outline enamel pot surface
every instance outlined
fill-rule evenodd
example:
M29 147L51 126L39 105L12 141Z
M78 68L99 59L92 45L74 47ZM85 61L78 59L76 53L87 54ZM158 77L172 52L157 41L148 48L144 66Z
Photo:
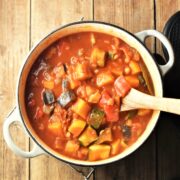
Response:
M134 144L121 153L115 156L108 159L93 162L87 161L77 160L69 158L58 153L52 149L48 146L41 140L33 129L29 121L26 110L25 101L25 91L26 81L31 68L40 54L49 46L54 42L59 39L65 36L76 33L81 32L98 32L112 35L118 37L134 48L140 53L143 60L151 77L155 96L161 97L163 96L163 92L161 75L164 76L172 66L174 62L174 56L172 48L169 42L165 36L159 32L154 30L145 30L138 33L134 35L123 29L117 26L101 22L89 21L85 21L81 22L77 22L63 26L49 34L38 43L30 52L24 62L20 71L19 76L17 87L17 91L16 95L17 99L16 106L11 112L5 120L3 126L3 130L4 138L7 144L12 151L18 155L23 157L30 158L43 154L47 154L52 156L60 160L70 163L78 165L87 166L95 166L102 165L114 162L123 158L127 156L136 150L148 137L153 130L156 124L160 114L160 111L154 111L150 120L144 132L138 139ZM153 36L160 40L168 52L169 58L166 65L157 65L151 54L145 46L144 43L145 38L149 36ZM15 121L20 123L24 129L26 133L31 139L34 143L34 148L29 152L23 151L14 143L10 134L10 125Z

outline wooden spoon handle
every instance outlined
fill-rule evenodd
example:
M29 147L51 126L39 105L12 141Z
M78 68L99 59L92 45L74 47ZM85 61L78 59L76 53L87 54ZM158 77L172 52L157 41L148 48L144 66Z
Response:
M180 115L180 99L165 98L157 97L149 95L146 94L136 90L132 88L129 93L123 100L122 102L124 107L129 107L129 109L133 109L134 108L139 109L137 108L148 109L159 110L176 114Z

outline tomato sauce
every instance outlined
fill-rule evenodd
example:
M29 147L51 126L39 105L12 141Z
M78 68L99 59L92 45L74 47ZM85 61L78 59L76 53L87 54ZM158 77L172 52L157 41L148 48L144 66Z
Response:
M147 83L144 77L144 73L148 74L148 72L143 72L141 65L143 61L137 50L131 47L120 39L106 34L91 32L85 32L70 35L60 39L49 47L40 55L30 71L26 85L26 97L25 97L27 113L32 126L38 135L46 144L59 153L75 159L90 161L95 161L109 158L122 152L135 142L141 135L144 131L152 115L152 111L141 109L124 112L120 112L122 98L128 93L131 87L146 93L150 94ZM120 96L116 93L120 91Z

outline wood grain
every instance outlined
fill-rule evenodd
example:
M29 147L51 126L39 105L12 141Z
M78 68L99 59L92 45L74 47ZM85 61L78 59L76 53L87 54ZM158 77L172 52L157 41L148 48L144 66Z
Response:
M33 45L44 36L48 33L64 24L76 21L79 21L83 16L87 20L92 18L92 4L91 0L56 0L52 1L44 0L35 1L37 0L32 0L31 5L31 45ZM51 157L47 156L42 156L30 160L30 179L33 180L40 179L47 180L51 179L56 180L61 179L65 180L74 179L82 179L82 176L65 164ZM88 171L88 169L84 168L83 171Z
M137 32L146 29L154 29L154 5L153 0L144 1L130 0L120 0L122 1L115 0L111 1L101 0L95 0L94 3L94 19L109 22L120 26L132 32ZM112 179L121 179L134 180L155 179L156 175L156 165L155 160L156 162L155 151L155 134L153 133L146 143L143 146L130 156L114 164L103 167L96 170L96 178L99 179L111 180ZM153 44L151 40L149 47L153 48Z
M15 106L15 89L17 80L17 76L21 63L31 47L40 39L48 33L61 25L71 22L80 20L82 16L87 20L93 19L112 23L123 27L133 33L146 29L152 29L156 27L159 31L162 31L167 19L173 14L180 9L180 0L108 0L55 0L51 1L45 0L26 0L14 1L0 0L0 58L1 62L0 69L1 74L0 79L0 102L1 106L0 115L0 128L2 128L3 121L7 114ZM171 179L173 180L180 179L180 173L179 169L180 165L180 130L175 125L176 121L180 121L179 116L174 116L166 114L162 114L155 132L153 132L146 142L135 152L126 158L113 164L106 166L97 168L96 175L91 178L108 180L114 179L129 180L138 180ZM77 173L66 164L49 156L41 156L30 160L17 157L7 146L3 139L1 130L0 139L0 166L0 179L5 180L37 180L61 179L65 180L84 179ZM17 126L11 128L12 134L17 145L27 150L29 149L29 141ZM148 41L148 46L153 52L154 48L154 38ZM159 42L156 49L161 55L162 53ZM86 167L82 169L85 173L89 170ZM176 82L173 86L176 87Z
M0 128L2 128L3 121L7 115L10 110L15 106L15 91L17 79L18 72L21 64L26 54L29 50L29 0L13 1L8 1L4 0L0 2L0 56L0 62L1 60L0 70L1 74L0 79L0 102L1 106L0 115ZM24 159L17 156L9 149L3 139L2 132L1 129L0 140L0 166L1 164L0 173L0 179L7 180L19 180L23 180L28 179L29 174L28 167L28 159ZM29 145L29 141L17 126L14 126L11 130L16 144L24 149L28 150Z
M161 117L158 126L157 131L158 129L157 150L158 174L157 178L160 179L166 180L167 179L180 179L180 173L179 169L180 165L180 158L179 154L180 150L180 117L178 116L163 113ZM156 26L159 31L163 31L165 24L170 17L171 16L180 9L180 0L176 0L172 1L168 0L157 0L156 3ZM171 76L167 75L165 79L166 80L171 81L171 86L167 86L169 82L165 82L165 87L168 88L176 88L177 86L177 82L173 80L174 74L173 76L173 72L171 72ZM160 44L158 43L157 50L162 56L162 52ZM176 67L176 72L178 73L180 67ZM175 62L175 66L180 63ZM175 98L175 94L171 94L174 98ZM180 61L177 59L175 59L175 61ZM179 76L178 74L175 75Z
M168 0L156 0L156 27L158 31L162 32L166 23L171 16L176 12L180 10L180 0L172 0L174 1ZM158 53L161 53L159 54L163 55L162 52L161 44L158 41L157 45L157 49L156 49Z

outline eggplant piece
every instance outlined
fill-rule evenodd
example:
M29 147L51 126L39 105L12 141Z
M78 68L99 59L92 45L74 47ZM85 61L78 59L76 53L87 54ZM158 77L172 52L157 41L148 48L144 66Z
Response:
M45 90L43 93L43 100L44 104L49 105L55 102L55 100L53 92L50 90Z
M65 73L67 73L67 69L68 71L66 64L63 64L64 69Z
M146 83L144 78L142 74L138 74L138 77L140 84L144 86L145 87L146 87Z
M137 114L138 111L136 110L130 110L126 116L125 119L126 120L134 118Z
M68 79L66 78L67 79L63 79L62 82L62 91L65 92L66 91L70 88L70 84Z
M130 138L132 133L131 132L131 127L127 125L123 124L125 125L121 125L123 126L121 127L123 135L125 139L129 139Z
M111 128L105 128L105 129L101 131L99 136L96 142L96 144L101 144L105 142L111 142L113 140L112 137L112 133Z
M73 91L67 91L63 92L57 100L57 101L63 108L68 105L68 104L76 99L76 97Z

